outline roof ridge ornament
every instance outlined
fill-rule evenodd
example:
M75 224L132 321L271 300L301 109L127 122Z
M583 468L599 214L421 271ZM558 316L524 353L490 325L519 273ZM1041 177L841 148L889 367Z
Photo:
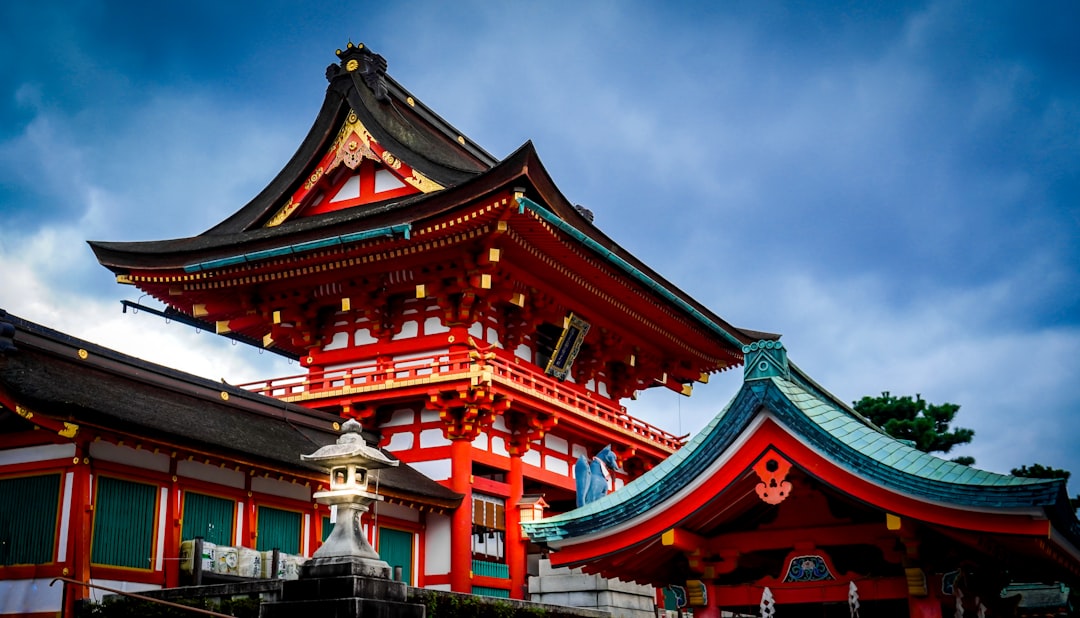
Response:
M744 358L744 382L778 377L790 380L790 371L785 347L780 341L770 340L761 340L742 347Z
M388 88L386 82L387 61L384 57L371 51L362 44L355 45L350 41L345 50L337 49L336 54L341 60L340 67L350 73L357 73L361 76L368 87L372 90L377 101L384 102L389 102ZM328 80L340 74L340 70L336 70L332 64L327 70L327 76Z

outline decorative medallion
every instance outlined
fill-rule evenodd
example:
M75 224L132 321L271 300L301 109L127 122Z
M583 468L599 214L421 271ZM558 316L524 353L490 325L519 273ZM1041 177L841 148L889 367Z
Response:
M784 580L785 583L798 582L814 582L831 580L835 579L823 557L819 555L805 555L793 557L790 561Z
M756 493L764 502L774 505L780 504L789 496L792 489L791 483L785 479L791 467L790 463L773 449L769 449L763 457L752 467L762 481L755 486Z

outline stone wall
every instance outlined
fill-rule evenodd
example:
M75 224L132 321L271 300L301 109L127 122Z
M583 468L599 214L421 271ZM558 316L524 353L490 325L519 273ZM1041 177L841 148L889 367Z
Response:
M655 618L657 614L655 599L655 589L651 586L603 578L598 575L587 574L579 569L552 568L549 560L541 559L539 567L539 576L529 577L529 590L531 601L540 603L593 609L606 612L613 618Z

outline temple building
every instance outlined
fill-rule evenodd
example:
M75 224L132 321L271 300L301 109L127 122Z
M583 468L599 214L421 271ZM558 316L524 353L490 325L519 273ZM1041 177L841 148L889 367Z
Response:
M380 471L374 491L386 498L364 518L369 542L412 586L517 599L529 598L528 580L555 563L683 592L681 605L698 606L698 616L758 604L767 586L778 604L835 603L854 589L866 601L940 608L951 590L976 591L982 598L1024 559L1040 566L1031 575L1064 580L1076 574L1078 532L1061 482L1014 479L942 462L890 439L788 364L777 335L733 327L600 232L591 213L562 195L529 142L498 160L445 121L388 75L383 57L351 43L326 70L326 100L296 153L258 196L197 236L159 241L89 243L99 262L124 283L166 305L141 308L297 360L304 372L237 386L209 381L131 358L12 316L0 315L0 535L0 613L53 613L73 602L47 590L47 578L60 575L133 589L177 586L181 544L196 537L221 545L310 556L327 537L330 513L311 499L327 482L298 457L334 440L345 419L356 419L368 440L400 464ZM686 395L712 375L745 364L748 381L731 405L693 441L630 416L624 404L645 388L665 388ZM612 492L578 509L578 482L588 468L591 496ZM648 616L658 596L645 586ZM790 563L808 573L788 581Z
M815 616L1012 616L1025 607L1025 590L1055 591L1056 602L1034 615L1057 615L1067 604L1062 583L1080 580L1080 528L1063 480L1031 479L991 473L938 458L892 438L815 383L787 359L787 351L779 341L759 341L746 346L745 384L726 408L678 453L619 491L576 510L522 525L530 539L552 550L551 563L675 590L681 606L692 606L696 617L714 618L726 611L740 615Z
M128 592L181 585L180 543L200 536L208 544L309 557L331 531L330 509L312 501L312 493L327 487L327 474L302 464L299 455L336 440L342 418L143 361L41 326L0 310L0 615L39 616L73 615L74 602L83 597L101 599L101 592L50 583L53 577L66 577ZM368 535L383 546L385 557L409 574L411 549L407 536L422 528L424 516L446 516L460 507L461 496L405 464L379 472L378 521L368 522ZM223 563L217 572L241 575L236 552L218 554Z
M513 598L525 598L527 573L540 554L520 537L521 512L534 509L536 494L556 513L574 508L573 464L610 446L621 465L609 482L613 489L654 467L682 446L684 438L629 416L622 403L641 389L659 387L690 395L694 383L742 363L741 346L764 335L736 329L669 283L598 230L589 212L561 195L529 142L499 161L448 124L386 74L386 60L362 46L348 46L327 70L329 83L323 108L296 153L258 197L195 238L133 243L90 242L97 257L117 278L166 304L167 313L298 360L306 372L244 386L252 391L333 415L359 420L395 456L463 497L464 506L447 515L427 514L412 536L414 585Z

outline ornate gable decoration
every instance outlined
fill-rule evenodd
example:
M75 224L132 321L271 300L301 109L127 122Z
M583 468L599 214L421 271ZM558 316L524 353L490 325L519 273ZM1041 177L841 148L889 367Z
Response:
M277 226L295 214L302 216L318 214L397 197L440 190L444 187L415 170L380 145L361 122L355 112L350 112L332 146L302 185L264 226L269 227Z
M275 227L293 216L309 216L403 196L440 190L443 186L415 170L381 145L363 124L356 113L351 110L330 149L310 172L306 180L266 223L264 227ZM336 51L342 63L328 67L328 78L341 72L354 73L362 78L365 85L372 90L376 100L384 103L392 101L385 81L386 61L382 56L372 53L362 45L354 46L351 42L345 50Z
M788 379L790 375L786 350L780 341L762 340L743 346L742 350L744 354L744 381L760 380L775 377Z

